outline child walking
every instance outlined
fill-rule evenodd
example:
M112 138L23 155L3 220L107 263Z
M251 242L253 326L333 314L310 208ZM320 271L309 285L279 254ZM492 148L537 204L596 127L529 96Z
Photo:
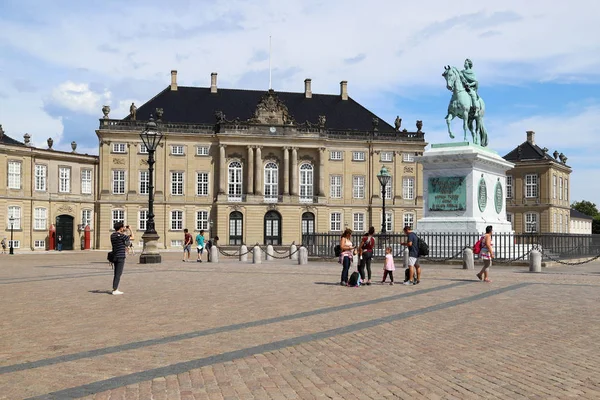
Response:
M393 271L395 270L395 267L393 258L392 253L392 248L387 246L386 250L386 254L384 264L384 270L383 279L381 283L385 283L387 277L389 274L390 280L390 285L394 285Z

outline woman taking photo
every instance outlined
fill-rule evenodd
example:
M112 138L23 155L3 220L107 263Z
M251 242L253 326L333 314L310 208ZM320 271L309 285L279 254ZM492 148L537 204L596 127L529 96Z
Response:
M355 249L352 243L351 238L352 231L347 228L341 236L340 240L340 244L341 254L340 254L342 266L341 281L341 286L347 286L348 281L349 269L352 262Z
M373 251L375 243L373 236L375 232L375 227L370 227L368 232L363 237L359 249L360 260L359 265L359 271L362 281L365 282L366 277L366 285L371 285L371 264L373 256ZM367 275L365 278L365 265L367 270Z

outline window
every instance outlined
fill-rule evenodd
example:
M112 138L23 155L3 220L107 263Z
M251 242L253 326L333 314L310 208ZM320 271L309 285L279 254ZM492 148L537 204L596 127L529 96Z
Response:
M335 161L339 161L343 159L343 155L342 151L341 151L334 150L330 151L330 160Z
M562 219L563 215L561 214L559 214L558 231L558 233L562 233L562 229L563 217Z
M330 231L336 232L340 232L341 230L341 213L339 212L334 212L330 214Z
M206 172L198 172L196 176L197 176L197 188L196 186L197 191L196 192L197 196L208 196L209 194L209 174Z
M528 233L534 233L538 232L538 214L536 213L526 213L525 216L525 232Z
M125 171L123 170L113 170L113 194L125 194Z
M392 212L387 212L386 210L385 217L385 222L386 232L393 232L393 216Z
M381 152L380 155L380 161L383 162L392 162L393 160L393 152Z
M568 202L569 201L568 190L568 179L565 178L564 183L564 200Z
M507 213L506 216L507 221L511 223L511 229L514 229L514 215L511 213Z
M270 162L265 165L264 170L264 196L265 200L272 201L277 201L278 195L278 167L276 163Z
M20 248L20 241L18 240L13 240L15 241L8 240L8 245L10 249L11 246L16 249L19 248Z
M557 176L555 175L553 175L553 199L556 199L557 197Z
M146 171L140 171L139 174L139 194L144 195L150 194L149 193L149 171L145 170Z
M92 229L92 210L88 209L84 209L83 211L82 209L82 215L81 220L82 224L84 227L88 225L90 226L90 229Z
M21 228L21 208L17 206L10 206L8 207L8 211L7 228L9 229L11 228L10 221L10 217L14 218L12 228L16 230L20 230Z
M47 209L45 208L35 208L34 211L34 229L37 230L44 230L46 229L47 219Z
M403 162L414 162L414 154L412 153L403 153Z
M35 190L38 191L46 191L47 189L47 166L45 165L35 165Z
M413 228L414 230L414 213L405 213L403 216L403 227L406 226L410 226L412 230Z
M403 178L403 199L411 200L414 199L414 178L412 177L405 177L407 178Z
M45 240L35 240L34 243L34 248L37 249L45 249Z
M385 190L386 188L385 194L385 198L386 200L394 198L393 197L393 191L392 184L393 178L390 178L390 179L386 185Z
M84 194L91 194L92 192L92 170L88 169L82 169L81 172L81 193Z
M171 147L171 154L174 155L184 155L184 146L180 145L174 145L172 146Z
M352 160L355 161L365 161L365 152L359 151L354 151L352 154Z
M242 165L239 161L234 161L229 164L228 171L228 199L231 201L242 201Z
M171 230L178 231L183 230L183 211L178 210L174 210L172 211L171 212Z
M561 176L559 179L559 200L562 200L563 198L563 179Z
M208 156L209 154L209 146L199 146L197 147L196 148L196 155L199 156Z
M116 222L121 222L125 223L125 211L121 209L116 209L112 210L112 215L111 230L112 228Z
M511 176L506 176L506 198L508 199L512 199L513 197L513 177Z
M330 178L330 197L333 198L342 198L342 176L340 175L331 175Z
M300 166L300 202L313 202L313 165L305 163Z
M353 198L358 198L356 199L364 198L365 192L364 194L365 178L364 176L353 176Z
M196 214L196 231L203 230L207 231L209 228L209 226L208 211L201 210L203 211L197 211Z
M8 189L21 189L21 162L13 161L8 161Z
M183 195L183 172L171 172L171 194L174 195Z
M525 197L528 198L537 198L538 196L538 176L535 174L529 174L525 175Z
M145 210L139 210L138 215L138 229L142 231L145 231L147 227L148 211L148 210L143 209Z
M113 143L113 153L126 153L126 144L124 143Z
M569 219L568 215L565 215L564 222L564 231L565 233L569 233Z
M364 220L365 214L363 213L354 213L353 216L353 230L357 232L361 232L365 230L364 227Z
M238 211L232 211L229 216L229 245L241 245L243 241L243 214Z
M180 248L183 246L183 240L171 240L171 247Z
M71 172L70 168L66 167L60 167L59 170L59 192L64 193L69 193L70 191L70 172Z
M142 154L148 154L148 150L145 144L141 143L139 146L139 153Z
M552 232L556 232L558 231L557 222L557 214L555 213L552 214L553 218L553 227Z

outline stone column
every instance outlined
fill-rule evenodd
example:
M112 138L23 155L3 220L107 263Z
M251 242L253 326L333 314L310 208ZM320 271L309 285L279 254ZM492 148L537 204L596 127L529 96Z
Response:
M226 186L227 188L227 175L226 154L225 150L227 145L219 145L220 151L219 167L220 169L219 174L220 178L220 182L219 193L222 194L227 194Z
M253 195L254 193L254 161L253 146L248 146L248 156L247 179L247 193Z
M262 146L256 146L256 150L255 181L255 188L256 186L255 194L259 196L263 196L262 177Z
M320 148L319 149L319 177L318 196L320 196L324 197L325 195L325 166L326 148L322 147Z
M289 179L290 179L289 174L289 147L284 147L283 150L284 163L283 168L283 194L285 195L289 195L289 188L290 184Z
M298 195L298 162L297 149L296 147L292 147L292 171L291 190L291 194L294 195Z

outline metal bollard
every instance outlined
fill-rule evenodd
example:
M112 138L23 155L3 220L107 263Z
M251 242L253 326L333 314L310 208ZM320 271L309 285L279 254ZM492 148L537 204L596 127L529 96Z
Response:
M218 263L219 261L219 253L218 249L216 245L213 245L210 249L210 257L209 262L214 263Z
M530 252L529 259L530 262L529 269L530 272L540 273L542 268L541 263L542 265L542 256L541 252L535 249Z
M295 244L292 244L290 247L290 254L289 258L293 260L297 260L298 258L297 248Z
M273 260L273 257L274 251L273 247L270 243L267 247L266 254L266 260L268 261Z
M472 270L474 270L474 256L473 252L471 248L466 248L463 252L463 269Z
M257 245L255 245L253 249L253 255L252 260L253 264L258 264L262 263L262 253L260 247Z
M409 264L409 251L408 247L404 249L403 254L403 259L404 269L408 268Z
M246 245L241 245L239 252L239 261L246 262L248 261L248 250Z
M308 264L308 251L306 247L302 246L299 250L298 264L300 265L304 265Z

